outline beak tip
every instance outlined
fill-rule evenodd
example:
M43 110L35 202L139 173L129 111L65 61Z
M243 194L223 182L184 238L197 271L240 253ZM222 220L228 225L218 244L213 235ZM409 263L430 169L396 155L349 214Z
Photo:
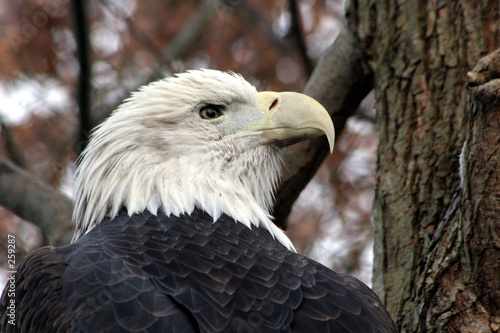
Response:
M331 134L326 134L329 146L330 153L333 153L335 140L335 135L333 131L332 132Z

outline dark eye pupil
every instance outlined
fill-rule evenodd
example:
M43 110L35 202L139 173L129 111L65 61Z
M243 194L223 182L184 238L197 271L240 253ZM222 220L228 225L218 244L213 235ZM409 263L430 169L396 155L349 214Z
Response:
M215 105L209 105L202 107L200 110L200 116L205 119L214 119L218 117L222 114L219 107Z

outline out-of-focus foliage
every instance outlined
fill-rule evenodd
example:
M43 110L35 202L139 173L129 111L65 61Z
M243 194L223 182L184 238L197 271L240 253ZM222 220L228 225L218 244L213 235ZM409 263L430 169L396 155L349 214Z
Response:
M343 0L298 0L300 29L293 29L292 1L242 0L206 1L186 0L144 1L86 0L91 69L91 117L96 122L112 111L129 92L149 80L193 68L205 67L239 72L260 90L278 90L301 91L309 78L306 61L314 63L335 38L343 22ZM46 183L70 192L74 162L77 157L79 125L76 95L79 76L73 8L69 0L3 0L0 9L0 20L4 37L0 39L0 152ZM338 140L335 152L327 159L317 175L297 202L290 218L288 232L300 252L310 255L337 270L355 273L368 283L370 278L372 228L370 218L373 192L376 138L369 104L360 118L351 120ZM4 266L6 234L16 234L18 241L18 262L24 254L43 244L43 239L36 228L14 216L0 207L0 263ZM307 54L300 51L300 42L305 43Z

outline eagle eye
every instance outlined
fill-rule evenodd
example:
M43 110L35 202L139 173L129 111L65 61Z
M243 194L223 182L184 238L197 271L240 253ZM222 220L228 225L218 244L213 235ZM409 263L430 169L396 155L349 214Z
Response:
M222 114L221 107L216 105L212 105L210 104L202 107L199 112L201 118L206 119L215 119L221 116Z

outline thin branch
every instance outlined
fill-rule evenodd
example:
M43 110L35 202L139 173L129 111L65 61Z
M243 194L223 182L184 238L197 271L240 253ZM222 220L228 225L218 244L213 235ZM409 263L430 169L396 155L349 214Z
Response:
M348 118L353 115L361 102L372 89L372 73L364 71L363 60L363 53L356 39L349 30L345 27L334 42L327 50L320 60L303 92L317 100L330 112L337 135L341 132ZM296 199L315 173L328 153L328 145L325 138L321 138L297 145L296 155L300 157L295 165L288 166L289 173L278 191L275 202L274 209L275 224L286 229L286 220Z
M6 151L9 156L17 165L24 166L26 163L25 159L22 154L20 154L16 143L13 135L10 128L4 121L0 119L1 136L3 140Z
M59 191L41 182L37 179L26 172L4 157L0 155L0 204L18 216L33 223L39 227L47 244L59 246L70 243L71 237L71 232L73 228L71 224L72 200Z
M90 113L91 111L90 101L91 87L91 75L90 52L88 36L87 15L85 0L72 0L75 22L75 33L77 48L77 56L80 69L78 88L78 100L80 120L80 133L79 144L77 145L78 151L82 151L87 144L88 136L93 126L92 125Z
M308 55L307 51L307 47L304 38L304 34L302 21L300 13L300 9L298 4L296 0L288 0L289 7L289 11L291 16L291 24L290 33L297 47L305 70L308 76L309 77L313 71L314 66L311 60Z
M249 29L257 29L261 35L265 37L273 46L276 49L282 51L286 51L290 49L290 44L282 38L277 36L274 32L269 23L269 21L264 18L259 11L255 9L257 5L250 2L246 0L234 1L238 5L232 5L231 1L226 0L222 1L227 5L231 7L237 7L239 12L245 16L246 16L246 21L250 23Z
M161 55L157 60L157 65L150 73L150 74L139 86L147 84L163 77L162 73L165 67L170 68L172 62L183 55L201 34L208 23L215 13L221 1L219 0L207 0L193 16L187 22L183 30L179 32L173 40L161 51ZM118 105L114 105L113 107L101 112L95 112L100 114L99 119L95 119L94 126L103 121ZM126 94L117 100L121 103L130 94L128 91Z
M157 58L155 59L160 59L162 55L161 49L156 44L141 28L137 26L131 17L120 7L118 3L112 1L100 0L98 1L116 17L119 18L125 22L131 35L133 36L147 49Z
M179 57L189 49L189 48L201 34L204 28L216 11L220 2L219 0L206 0L196 14L191 17L186 24L184 29L182 29L162 52L160 59L158 59L158 65L152 72L152 73L147 80L147 84L162 77L162 73L163 69L167 64L169 67L173 60Z

